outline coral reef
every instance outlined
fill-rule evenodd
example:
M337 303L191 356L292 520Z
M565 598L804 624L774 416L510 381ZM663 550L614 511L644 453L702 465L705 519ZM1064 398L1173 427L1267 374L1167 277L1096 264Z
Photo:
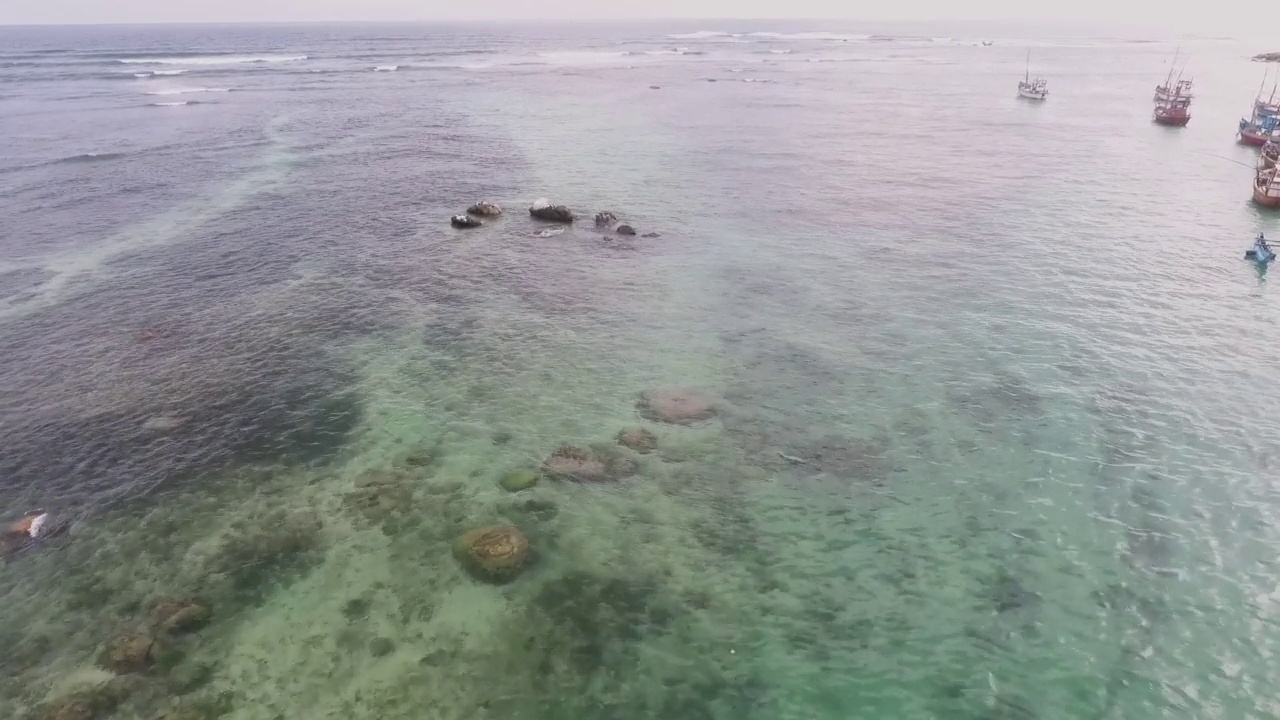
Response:
M618 443L623 446L642 454L651 452L657 448L657 435L643 428L633 427L620 430L618 437Z
M144 671L156 661L153 655L154 640L151 636L140 633L129 633L117 637L110 641L99 658L99 663L108 670L118 674L123 674Z
M185 598L167 599L157 604L152 615L161 629L169 634L178 635L198 631L207 625L212 619L212 612L209 607L201 603L194 596Z
M505 490L509 492L516 492L534 487L537 483L539 479L539 473L531 470L520 470L506 473L499 481L499 485Z
M491 526L469 531L456 541L454 547L454 555L475 578L495 583L505 583L515 578L526 566L530 559L529 543L521 531L513 526Z
M344 499L344 506L359 513L370 523L380 523L393 516L409 512L413 503L414 487L413 478L406 472L382 469L370 469L360 474L356 479L356 489L346 495Z
M543 472L547 477L557 480L587 483L595 483L615 481L636 473L637 465L634 460L620 453L600 450L586 450L566 444L556 449L543 463Z
M675 387L667 387L650 390L643 393L637 404L637 409L642 416L653 421L679 425L690 425L707 420L715 416L718 411L714 401L708 396L694 389Z

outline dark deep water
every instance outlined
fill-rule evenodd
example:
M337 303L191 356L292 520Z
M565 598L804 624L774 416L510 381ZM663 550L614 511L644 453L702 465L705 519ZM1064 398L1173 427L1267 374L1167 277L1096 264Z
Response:
M0 508L6 521L43 507L61 532L0 565L0 717L356 718L1268 718L1278 715L1276 533L1277 406L1271 279L1240 259L1252 233L1280 229L1247 199L1251 152L1232 143L1263 70L1247 57L1266 48L1226 39L1181 41L1199 86L1190 127L1174 132L1149 123L1151 89L1166 74L1175 43L1103 32L1066 38L1041 31L707 22L691 25L0 28L0 428ZM478 582L450 553L466 530L509 523L527 535L532 559L505 585ZM616 483L575 483L548 477L518 494L499 487L505 473L538 465L565 442L634 468ZM715 400L717 417L687 427L651 422L635 412L639 392L667 385L696 387ZM588 220L555 235L523 210L542 195L570 205ZM213 616L197 629L165 629L163 603L193 595ZM476 231L452 231L447 217L486 197L508 211ZM1052 95L1039 107L1014 99L1028 48ZM157 639L139 668L111 660L124 635ZM607 207L654 239L595 230L588 217ZM655 453L620 451L614 437L630 425L656 433Z

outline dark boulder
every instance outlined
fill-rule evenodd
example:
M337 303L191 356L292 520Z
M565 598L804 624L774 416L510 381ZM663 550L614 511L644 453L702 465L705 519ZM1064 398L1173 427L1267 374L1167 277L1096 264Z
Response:
M548 200L543 198L534 202L529 209L530 215L535 218L552 222L571 223L575 219L572 213L566 206L560 205L554 205Z
M452 217L450 221L453 227L462 229L478 227L482 225L481 221L467 215L463 215L459 214Z
M495 204L485 201L481 201L470 206L467 210L468 214L484 217L496 217L502 214L501 208Z
M620 235L629 236L635 236L637 233L635 229L632 226L623 224L625 225L620 225L616 228L616 232Z
M654 232L650 232L642 235L641 237L646 238L657 238L661 237L660 233Z

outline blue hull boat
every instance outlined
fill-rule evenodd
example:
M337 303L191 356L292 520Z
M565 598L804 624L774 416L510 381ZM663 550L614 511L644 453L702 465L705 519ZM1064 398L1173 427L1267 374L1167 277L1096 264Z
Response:
M1276 256L1263 235L1259 234L1250 249L1246 251L1244 257L1263 265L1269 264Z

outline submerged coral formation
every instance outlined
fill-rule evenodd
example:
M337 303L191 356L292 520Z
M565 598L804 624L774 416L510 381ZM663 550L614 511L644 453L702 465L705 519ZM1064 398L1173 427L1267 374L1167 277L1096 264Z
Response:
M184 598L168 599L162 601L158 604L153 612L153 616L161 628L166 632L172 634L184 634L197 631L207 625L212 619L212 611L193 596Z
M622 429L619 433L618 438L619 444L630 449L643 454L651 452L657 448L658 439L656 435L647 429L636 427Z
M525 567L530 559L530 546L524 535L515 526L491 526L469 531L454 543L454 554L469 572L477 578L494 583L505 583L515 578Z
M678 387L665 387L647 391L642 394L637 404L637 409L643 417L658 422L679 425L690 425L711 419L719 412L716 403L706 394L694 389Z
M539 473L531 470L518 470L506 473L500 480L499 484L503 489L509 492L516 492L534 487L537 483L539 479Z
M565 444L556 449L543 463L543 473L548 477L555 480L589 483L597 483L615 481L635 473L638 466L634 460L613 449L598 449L588 450Z
M155 642L151 636L140 633L129 633L115 638L109 642L100 657L100 664L107 669L118 674L124 674L144 671L154 663L153 649Z
M414 500L414 485L412 475L404 471L381 469L372 469L361 473L356 479L356 489L346 495L344 499L345 506L359 513L368 522L376 524L409 511Z

